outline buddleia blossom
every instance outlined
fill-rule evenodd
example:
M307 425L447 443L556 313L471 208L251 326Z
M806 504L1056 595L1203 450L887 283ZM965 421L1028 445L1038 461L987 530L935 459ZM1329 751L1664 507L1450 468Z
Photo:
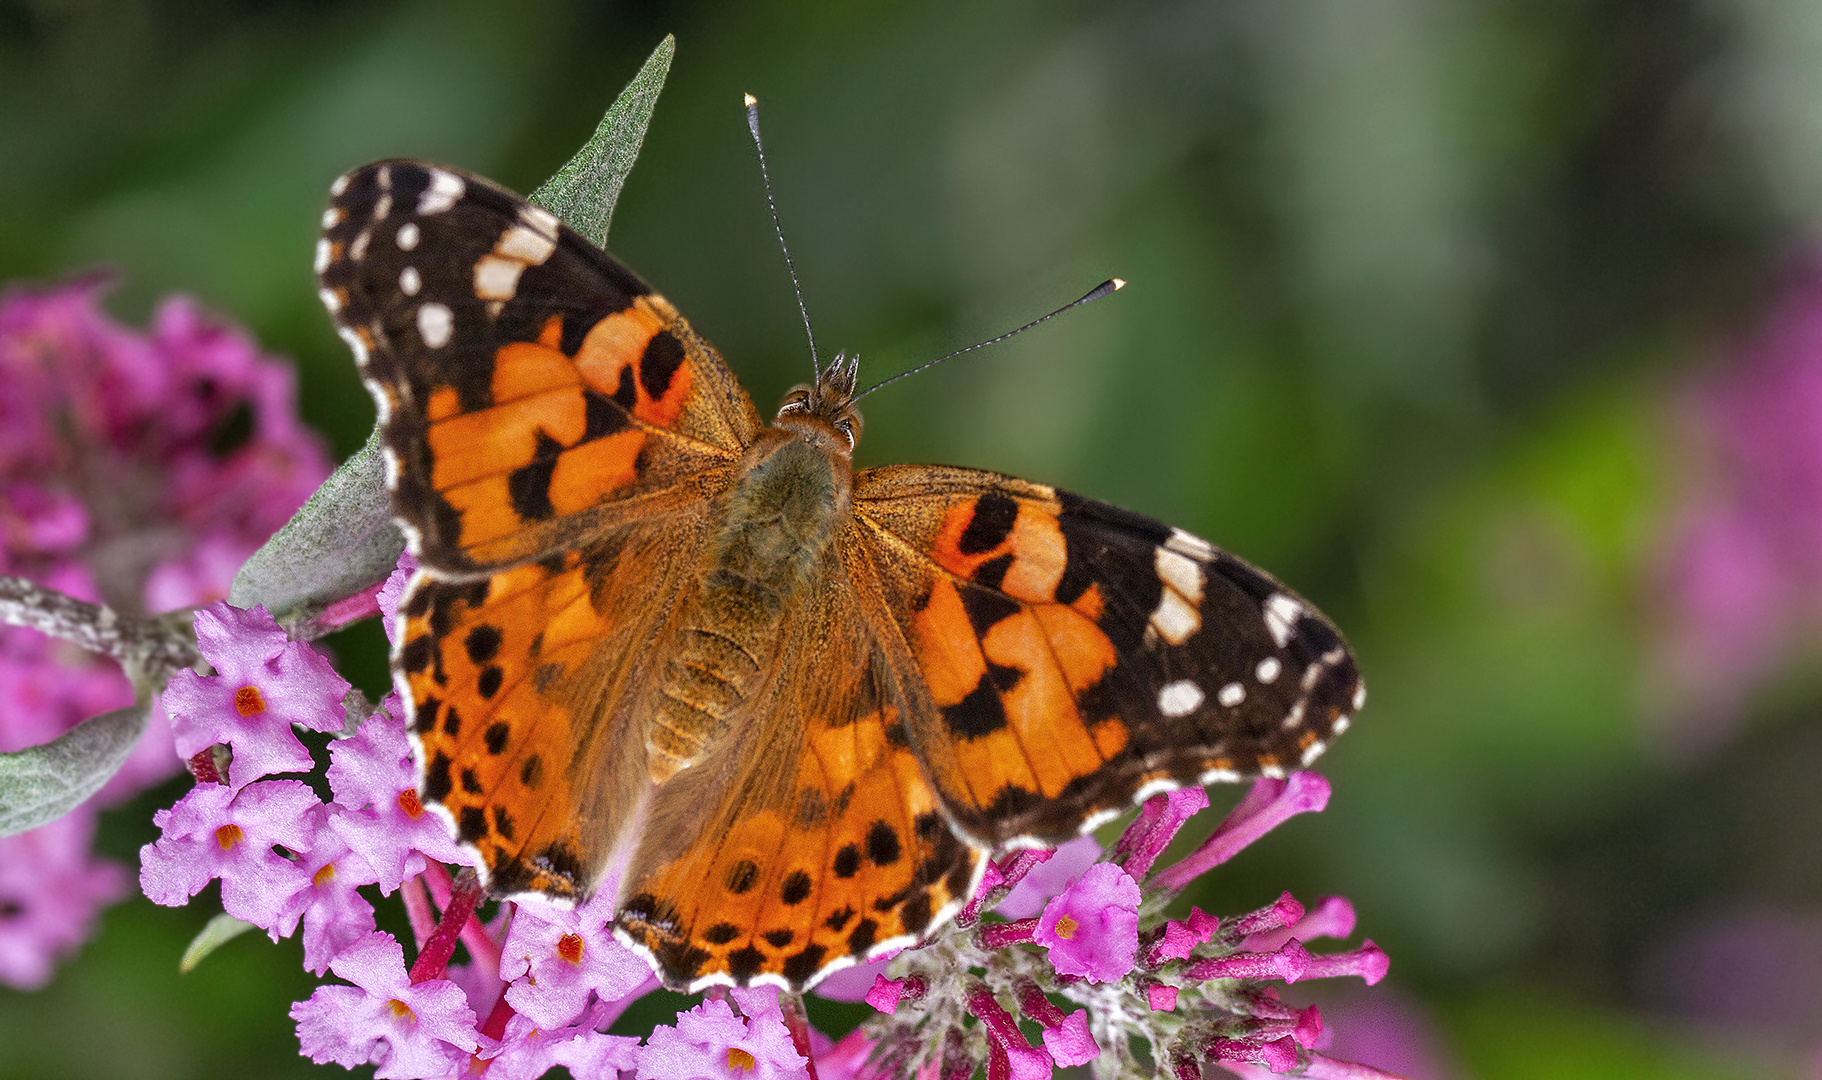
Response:
M855 1078L966 1076L984 1065L988 1080L1045 1080L1057 1066L1089 1064L1100 1077L1156 1075L1146 1057L1183 1080L1197 1080L1211 1064L1249 1078L1297 1070L1306 1077L1384 1076L1365 1066L1331 1060L1316 1050L1323 1023L1316 1007L1294 1008L1277 996L1276 984L1348 975L1376 984L1388 969L1385 954L1369 941L1349 951L1313 953L1305 942L1353 933L1353 911L1346 901L1331 897L1309 909L1288 894L1256 911L1221 920L1194 908L1184 920L1163 916L1165 906L1183 887L1292 815L1324 807L1329 785L1316 773L1298 772L1283 780L1260 779L1201 847L1179 863L1153 871L1153 864L1185 822L1208 805L1206 792L1196 787L1152 797L1108 854L1064 882L1038 913L1006 920L981 920L981 912L1008 895L1049 857L1046 852L1016 852L990 866L984 890L962 914L963 928L923 948L901 953L881 970L866 1000L881 1011L834 1051ZM1042 1031L1036 1042L1025 1036L1020 1017Z
M770 987L718 992L640 1039L606 1033L625 1007L657 984L649 966L611 934L612 882L574 909L542 901L501 904L484 920L477 878L446 869L465 860L441 819L423 812L396 698L345 726L346 686L309 646L288 641L264 613L216 605L198 615L200 651L219 673L185 698L196 735L266 750L231 754L233 782L202 782L156 819L164 834L142 851L142 887L159 903L181 903L218 879L225 910L277 937L302 932L307 968L336 977L293 1008L303 1052L317 1062L375 1066L380 1077L487 1075L518 1080L564 1065L577 1077L629 1073L634 1080L799 1080L816 1056L820 1080L963 1076L983 1070L989 1080L1048 1080L1058 1067L1089 1065L1100 1077L1140 1075L1141 1051L1187 1080L1212 1063L1247 1078L1298 1069L1307 1077L1381 1075L1322 1055L1320 1012L1285 1004L1275 987L1305 979L1350 976L1377 983L1388 961L1369 940L1353 950L1313 952L1308 942L1353 934L1353 908L1337 897L1307 907L1286 893L1258 911L1221 919L1195 908L1175 919L1163 912L1184 887L1293 815L1324 807L1329 786L1314 772L1258 781L1197 851L1171 866L1155 865L1177 832L1209 803L1200 787L1156 795L1108 852L1086 837L1054 850L1015 851L988 866L981 889L951 928L923 947L825 981L829 996L863 998L880 1014L832 1046ZM297 765L285 742L294 726L332 732L327 800L305 783L266 771ZM377 929L366 887L401 896L411 925L415 958L406 966L406 944ZM375 596L389 617L408 564ZM265 708L244 712L238 685L257 685Z
M1664 710L1685 750L1699 750L1725 739L1743 711L1740 702L1753 685L1791 660L1798 643L1822 629L1822 258L1815 258L1795 275L1760 327L1687 388L1679 421L1694 467L1675 518L1660 591L1667 603L1662 685L1667 689Z
M58 287L8 290L0 302L0 521L0 571L124 613L148 615L222 597L240 563L291 515L329 472L322 446L298 421L291 368L185 299L168 300L154 315L149 333L123 328L100 309L101 277ZM0 839L0 983L28 989L48 981L56 955L80 943L97 908L121 895L122 870L89 854L97 807L122 800L178 770L168 726L154 722L126 764L91 801L51 826ZM133 690L115 664L24 629L0 626L0 753L48 742L88 717L133 703Z

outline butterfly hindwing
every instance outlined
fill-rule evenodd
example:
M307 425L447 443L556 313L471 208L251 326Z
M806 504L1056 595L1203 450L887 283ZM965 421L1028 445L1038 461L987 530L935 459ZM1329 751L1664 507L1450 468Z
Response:
M1186 784L1284 773L1310 763L1364 699L1354 662L1338 633L1320 613L1264 573L1197 538L1139 515L1040 485L973 470L900 466L860 472L855 481L855 515L872 530L885 601L928 699L906 719L910 738L957 825L983 845L1058 841L1091 826L1153 791Z
M904 732L901 688L855 601L856 590L831 552L826 572L788 624L794 630L779 651L777 689L750 704L745 738L668 781L655 797L621 895L620 932L654 959L669 986L694 989L714 983L770 982L801 989L835 969L915 942L947 921L970 895L987 853L960 840L950 828Z
M395 508L424 566L466 576L574 547L598 525L614 502L682 486L700 493L732 465L759 427L757 413L724 364L662 297L551 214L480 178L420 162L390 161L367 166L338 179L316 256L321 291L380 406Z

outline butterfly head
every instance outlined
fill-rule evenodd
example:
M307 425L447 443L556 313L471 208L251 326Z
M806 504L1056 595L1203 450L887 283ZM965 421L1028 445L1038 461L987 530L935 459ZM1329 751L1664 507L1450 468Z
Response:
M836 445L850 454L858 442L862 431L862 417L855 403L858 371L858 356L838 355L813 383L796 386L786 394L775 421L779 426L807 430L823 430L833 433Z

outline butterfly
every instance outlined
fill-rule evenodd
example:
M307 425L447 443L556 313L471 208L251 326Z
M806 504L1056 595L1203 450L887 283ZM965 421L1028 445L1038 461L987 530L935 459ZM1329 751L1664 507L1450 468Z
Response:
M769 427L717 352L656 291L548 212L473 174L397 159L360 168L335 181L315 262L322 296L377 402L392 507L419 565L399 606L392 665L421 767L421 802L443 812L499 897L539 894L576 902L613 882L616 932L675 989L766 982L801 991L832 971L929 938L970 899L994 850L1060 843L1172 787L1284 773L1310 763L1364 701L1355 661L1331 622L1271 577L1188 532L1047 486L975 469L899 465L855 471L857 361L840 359L788 394Z

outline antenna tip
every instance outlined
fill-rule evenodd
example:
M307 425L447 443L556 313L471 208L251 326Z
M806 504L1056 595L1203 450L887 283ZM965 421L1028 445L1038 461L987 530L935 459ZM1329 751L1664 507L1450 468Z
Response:
M1116 291L1124 287L1128 283L1123 279L1116 277L1111 279L1114 291Z
M757 104L757 100L755 96L746 92L743 96L745 107L750 108Z

